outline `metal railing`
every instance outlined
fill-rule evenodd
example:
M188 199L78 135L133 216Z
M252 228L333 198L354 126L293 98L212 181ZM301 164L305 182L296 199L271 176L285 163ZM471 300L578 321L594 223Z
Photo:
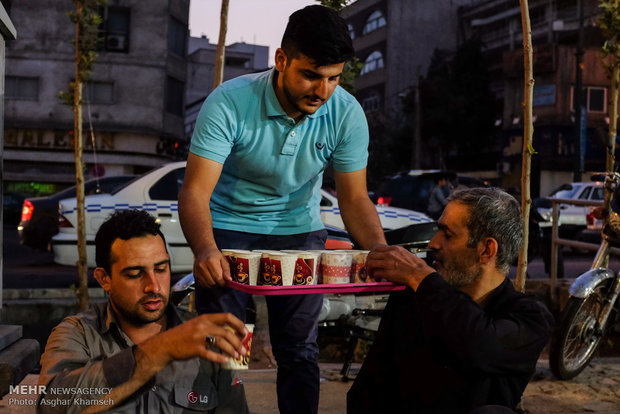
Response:
M562 204L569 205L598 207L603 205L603 201L591 201L551 198L547 198L552 204L552 214L551 218L552 224L552 232L550 270L550 298L552 303L555 303L556 297L558 262L558 257L559 249L564 246L577 248L584 250L598 251L601 243L590 243L561 238L559 236L558 221L558 214L559 210L558 205ZM620 248L610 247L608 252L611 254L620 255Z

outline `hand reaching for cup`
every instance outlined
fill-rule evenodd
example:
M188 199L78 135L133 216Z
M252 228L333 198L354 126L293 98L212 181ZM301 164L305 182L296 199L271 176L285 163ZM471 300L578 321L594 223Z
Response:
M419 258L414 254L400 246L381 246L376 248L368 254L366 262L366 267L368 274L378 281L384 279L393 283L406 285L415 290L424 278L428 275L436 271L423 260Z

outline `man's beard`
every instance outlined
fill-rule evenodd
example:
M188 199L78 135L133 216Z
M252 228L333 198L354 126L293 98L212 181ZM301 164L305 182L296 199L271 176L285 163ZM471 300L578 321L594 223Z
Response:
M160 294L151 294L145 296L136 304L132 306L129 306L121 301L115 301L113 296L110 294L110 300L114 309L121 317L132 325L137 326L143 326L153 322L159 321L164 316L165 310L168 304L168 298ZM144 302L156 299L161 299L163 303L162 307L156 311L151 312L141 309L141 306Z
M290 105L292 106L304 116L312 114L314 112L309 112L300 107L299 102L306 98L307 96L300 97L293 94L288 87L286 77L283 73L283 87L282 89L285 96ZM309 96L310 98L315 99L321 99L316 96ZM325 103L324 101L321 105Z
M475 252L472 252L472 254L456 260L451 259L446 261L440 260L441 267L440 274L449 284L456 288L461 288L470 285L482 275L482 268L477 261L477 256Z

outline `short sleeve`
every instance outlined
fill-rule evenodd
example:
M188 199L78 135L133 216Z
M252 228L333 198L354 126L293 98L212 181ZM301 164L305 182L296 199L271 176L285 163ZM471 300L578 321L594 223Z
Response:
M191 139L190 152L194 154L223 164L230 153L234 143L234 138L237 126L236 108L234 102L229 98L225 88L220 86L209 95L205 101L198 115L195 128Z
M360 170L366 167L367 163L368 155L369 134L367 121L361 105L350 95L350 101L342 118L342 121L338 127L338 144L333 154L333 166L336 171L341 172L351 172Z

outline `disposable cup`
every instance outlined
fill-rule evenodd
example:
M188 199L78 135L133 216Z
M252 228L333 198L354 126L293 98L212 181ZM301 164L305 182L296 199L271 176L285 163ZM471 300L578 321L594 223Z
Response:
M246 250L239 250L225 249L221 251L227 259L230 265L231 277L236 282L247 285L257 285L257 279L259 270L261 255L260 253L253 252Z
M226 363L222 364L222 369L235 370L246 370L249 368L250 356L252 341L253 336L254 324L246 324L245 326L249 332L243 340L243 344L248 351L246 355L242 355L239 359L235 359L231 357L229 359ZM231 330L233 329L227 326L227 329Z
M351 283L364 283L369 282L365 264L369 251L363 250L351 250L352 257L351 274Z
M270 266L270 285L275 286L289 286L293 284L293 281L295 266L297 255L288 253L278 252L268 252L270 253L263 253L263 257L266 254L269 260Z
M285 250L284 253L294 254L296 257L292 285L312 285L318 283L318 272L320 256L320 253L308 251L292 250Z
M353 254L349 253L332 251L326 251L321 254L321 266L322 280L324 284L343 284L350 283L351 279L351 269L353 258Z

